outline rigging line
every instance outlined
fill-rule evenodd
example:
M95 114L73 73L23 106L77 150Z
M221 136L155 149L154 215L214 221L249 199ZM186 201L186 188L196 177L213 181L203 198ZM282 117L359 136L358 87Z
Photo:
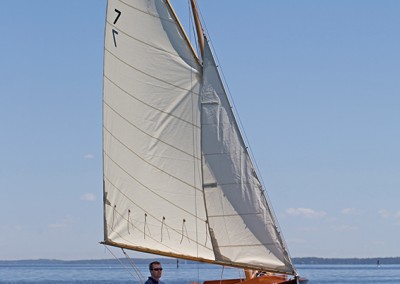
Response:
M221 274L220 283L222 283L223 276L225 268L225 266L222 266Z
M107 245L104 245L105 247L113 256L121 265L121 266L125 268L128 272L135 280L140 280L136 278L136 277L131 271L121 260L122 259L117 258L115 254L109 249Z
M131 266L134 270L136 274L142 283L145 282L145 278L138 267L137 266L134 262L132 258L127 254L123 248L120 249L123 251L123 252L125 256L128 260Z

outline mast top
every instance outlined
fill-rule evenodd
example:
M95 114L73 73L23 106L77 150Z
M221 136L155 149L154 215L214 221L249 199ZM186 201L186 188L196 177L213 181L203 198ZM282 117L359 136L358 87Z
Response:
M200 48L201 58L204 59L204 35L199 16L197 7L196 0L191 0L191 5L195 23L198 40L199 46Z

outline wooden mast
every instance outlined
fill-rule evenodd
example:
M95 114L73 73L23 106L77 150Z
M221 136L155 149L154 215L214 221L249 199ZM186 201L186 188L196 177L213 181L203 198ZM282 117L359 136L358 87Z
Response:
M167 6L169 9L177 24L177 25L182 33L182 34L189 46L195 58L199 64L201 64L199 58L196 53L181 23L172 6L170 2L169 1L171 0L167 0L165 1L167 5Z
M203 31L198 13L197 5L196 4L196 0L191 0L191 5L195 23L198 40L199 46L200 48L201 58L204 59L204 40Z

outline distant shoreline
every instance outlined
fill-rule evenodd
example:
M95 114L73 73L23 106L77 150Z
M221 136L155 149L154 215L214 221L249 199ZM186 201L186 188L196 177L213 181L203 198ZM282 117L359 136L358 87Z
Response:
M380 264L378 265L400 264L400 257L386 257L364 258L330 258L308 257L296 257L292 259L294 264L306 264L310 265L314 264L321 264L332 265L336 264L341 265L369 265L367 264L375 265Z
M400 264L400 257L386 257L364 258L331 258L309 257L296 257L292 258L294 265L378 265L387 265ZM9 264L49 264L47 265L56 264L111 264L128 261L127 259L122 259L118 260L114 259L98 259L76 260L68 260L46 259L28 259L26 260L0 260L0 265ZM133 262L137 264L147 264L155 258L134 258ZM176 264L176 259L172 258L156 258L166 264ZM180 260L183 263L194 263L196 262Z

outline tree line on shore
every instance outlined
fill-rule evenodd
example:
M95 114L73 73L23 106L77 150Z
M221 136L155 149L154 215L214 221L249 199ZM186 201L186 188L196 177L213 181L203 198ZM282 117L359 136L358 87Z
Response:
M32 263L39 264L47 264L47 265L64 263L67 264L93 264L98 263L107 264L112 264L121 262L127 262L132 261L137 264L147 264L151 261L156 260L160 261L165 264L184 264L196 263L192 261L179 260L172 258L158 258L154 259L144 258L136 258L134 259L108 259L86 260L60 260L48 259L26 260L0 260L0 264L28 264ZM296 257L292 258L294 265L387 265L400 264L400 257L353 258L331 258L309 257Z
M296 257L292 259L295 264L306 264L310 265L315 264L336 265L334 264L351 265L379 265L400 264L400 257L392 257L360 258L330 258L308 257Z

